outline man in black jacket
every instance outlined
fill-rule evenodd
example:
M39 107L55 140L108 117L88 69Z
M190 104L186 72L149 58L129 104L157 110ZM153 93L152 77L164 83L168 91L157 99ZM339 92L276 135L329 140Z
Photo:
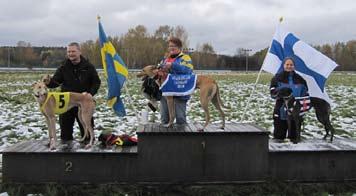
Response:
M67 50L67 58L60 67L59 66L52 78L46 83L47 87L51 88L55 88L61 85L61 92L76 92L80 93L85 92L89 93L93 96L96 94L100 86L101 81L100 80L97 72L94 66L81 55L80 47L78 43L74 42L68 45ZM62 141L69 140L73 140L73 126L76 118L78 124L80 128L81 136L84 137L84 131L78 117L78 109L79 108L75 107L60 115L59 116L59 120L61 131L61 137ZM92 124L94 127L94 121L92 117Z

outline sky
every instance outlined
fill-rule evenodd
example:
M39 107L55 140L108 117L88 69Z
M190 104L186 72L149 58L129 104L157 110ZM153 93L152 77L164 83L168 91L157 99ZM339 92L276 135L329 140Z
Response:
M82 42L88 40L95 40L98 36L98 29L96 17L99 13L106 34L112 36L122 36L130 29L138 25L144 25L151 34L161 25L175 26L180 25L187 30L189 37L189 44L191 48L196 48L198 44L209 43L213 46L215 51L220 54L235 54L238 48L251 49L255 52L269 46L280 17L284 18L283 25L303 41L313 45L348 41L356 38L356 0L296 0L292 1L280 0L199 0L190 1L186 0L86 0L0 0L0 46L14 46L19 41L29 42L34 46L64 46L73 41Z

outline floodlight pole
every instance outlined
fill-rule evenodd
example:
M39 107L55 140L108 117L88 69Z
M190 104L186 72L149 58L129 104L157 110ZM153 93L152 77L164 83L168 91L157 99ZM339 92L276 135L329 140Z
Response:
M246 63L245 67L246 65L245 70L247 74L248 68L248 56L250 55L248 55L250 51L253 51L250 49L243 49L241 50L245 52L246 59Z
M8 67L10 67L10 46L6 49L8 49Z

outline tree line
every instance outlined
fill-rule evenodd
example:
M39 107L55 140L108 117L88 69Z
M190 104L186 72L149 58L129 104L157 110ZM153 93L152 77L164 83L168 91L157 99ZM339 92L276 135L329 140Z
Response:
M195 69L217 69L240 70L259 70L269 48L265 48L253 54L248 54L248 51L242 48L237 48L234 55L225 55L217 54L213 46L209 42L197 44L195 48L189 48L189 38L188 33L183 26L177 26L173 27L166 25L158 27L153 33L149 33L146 27L142 24L130 29L124 34L120 36L109 36L108 38L114 46L128 67L139 69L146 65L159 63L164 56L168 45L167 41L171 35L180 38L183 42L183 50L191 56ZM64 59L66 52L66 47L33 47L30 43L23 41L19 41L16 47L8 47L4 46L0 47L0 66L23 67L57 67ZM351 71L356 71L356 40L352 40L347 42L338 42L334 44L315 45L314 47L321 52L335 61L340 65L337 70ZM100 48L99 39L94 40L90 40L80 43L83 55L91 61L98 68L102 67L102 63L100 53Z

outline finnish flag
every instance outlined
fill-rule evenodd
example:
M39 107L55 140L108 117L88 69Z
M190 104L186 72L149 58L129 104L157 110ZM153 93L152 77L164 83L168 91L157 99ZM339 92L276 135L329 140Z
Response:
M315 49L304 42L300 40L294 35L290 32L284 29L281 23L277 28L275 33L271 44L267 54L265 58L261 69L274 74L278 73L283 71L283 67L282 62L285 57L291 57L294 59L296 72L303 77L306 81L308 86L308 90L311 97L317 97L323 99L332 105L332 102L325 90L325 83L327 79L330 74L338 65L332 60Z

